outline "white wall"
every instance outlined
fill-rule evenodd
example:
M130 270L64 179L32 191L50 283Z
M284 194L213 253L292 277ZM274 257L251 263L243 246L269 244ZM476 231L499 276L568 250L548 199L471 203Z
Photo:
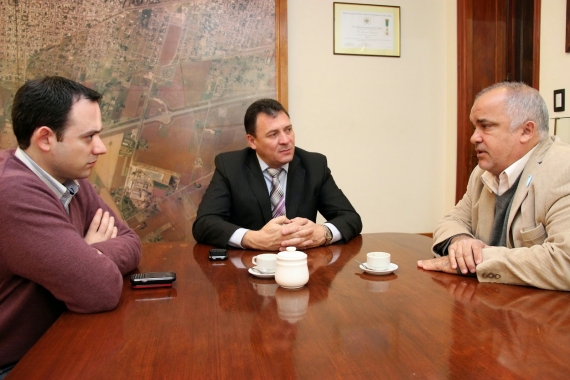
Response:
M345 56L332 54L333 0L288 0L289 74L289 109L296 132L298 146L326 154L335 179L364 219L364 232L398 231L407 232L430 232L444 213L453 206L455 197L457 92L456 0L416 0L368 1L367 4L394 5L401 7L401 58ZM570 117L570 54L565 53L566 0L542 0L541 16L540 91L547 103L551 117ZM567 89L566 111L553 113L553 90ZM555 124L551 119L551 134Z
M551 118L558 117L570 117L570 54L565 52L566 30L566 0L542 0L541 15L541 35L540 58L540 92L547 103L551 120L550 125L550 132L554 134L554 122ZM566 103L565 112L553 112L553 91L558 89L565 89Z
M327 155L334 178L363 218L364 232L398 231L405 232L430 232L441 217L451 206L454 198L456 149L456 1L436 0L390 0L389 5L401 6L401 58L333 55L333 0L288 0L289 94L289 109L296 136L296 146ZM384 0L370 0L367 4L388 5Z

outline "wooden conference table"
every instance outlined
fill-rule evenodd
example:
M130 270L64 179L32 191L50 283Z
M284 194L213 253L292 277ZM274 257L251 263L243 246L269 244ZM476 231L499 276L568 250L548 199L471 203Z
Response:
M431 239L418 235L394 233L360 235L345 245L336 245L308 250L310 277L308 284L298 291L278 288L273 279L259 279L248 273L254 251L230 250L227 262L209 262L208 247L191 243L152 243L144 246L140 271L175 271L178 277L172 289L132 290L126 277L120 305L114 311L93 315L82 315L68 312L62 315L13 370L8 379L279 379L370 378L459 379L566 378L570 372L570 293L540 290L524 287L480 283L474 278L424 271L416 267L417 259L430 257ZM394 274L377 276L362 273L354 259L365 262L366 251L388 251L399 268Z

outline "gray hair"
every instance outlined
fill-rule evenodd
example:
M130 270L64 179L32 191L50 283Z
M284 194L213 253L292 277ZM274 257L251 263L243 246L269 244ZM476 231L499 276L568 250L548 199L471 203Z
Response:
M503 88L507 89L505 105L506 115L511 120L510 131L513 132L520 126L528 121L532 121L536 124L540 140L542 140L548 136L549 128L549 118L548 109L543 99L537 90L521 82L504 82L494 84L484 89L476 95L475 100L486 93L499 88Z

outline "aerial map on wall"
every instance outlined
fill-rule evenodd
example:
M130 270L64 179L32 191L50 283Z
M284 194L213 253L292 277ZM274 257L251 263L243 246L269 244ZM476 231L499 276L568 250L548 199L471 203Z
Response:
M103 198L137 233L143 242L192 240L191 229L198 205L214 171L213 159L217 153L246 147L243 117L246 109L254 100L265 97L276 98L275 57L275 4L273 0L197 0L193 1L153 0L0 0L0 149L16 147L10 117L12 99L16 91L26 80L47 75L60 75L77 81L104 94L101 106L104 129L101 135L109 152L100 157L90 180Z

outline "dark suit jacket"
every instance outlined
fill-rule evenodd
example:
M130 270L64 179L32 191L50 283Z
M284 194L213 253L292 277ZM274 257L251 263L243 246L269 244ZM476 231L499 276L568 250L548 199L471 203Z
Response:
M272 219L271 207L268 190L255 151L249 148L243 150L219 154L215 159L216 170L197 211L197 218L193 225L193 235L197 242L223 247L227 245L230 237L240 227L258 231ZM361 233L362 225L361 218L334 181L324 155L305 151L296 146L294 158L289 165L286 195L286 214L287 218L303 217L316 222L317 211L340 231L344 242Z

